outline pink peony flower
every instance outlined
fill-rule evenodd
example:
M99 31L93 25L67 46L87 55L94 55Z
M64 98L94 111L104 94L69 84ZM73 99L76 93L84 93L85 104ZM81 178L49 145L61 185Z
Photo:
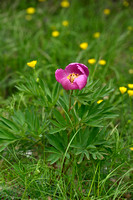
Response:
M62 84L63 88L66 90L73 90L77 89L81 90L82 89L86 86L87 82L87 78L89 74L89 72L88 67L83 64L77 63L71 63L64 69L66 70L61 69L57 69L55 73L55 77L58 82Z

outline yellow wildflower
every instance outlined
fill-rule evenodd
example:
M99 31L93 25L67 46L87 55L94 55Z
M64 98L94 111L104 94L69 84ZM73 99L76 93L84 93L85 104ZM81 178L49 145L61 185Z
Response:
M99 38L100 36L100 32L95 32L93 35L94 38Z
M128 73L129 71L129 74L133 74L133 69L129 69Z
M99 61L100 66L101 65L105 65L106 63L106 61L102 59L100 60Z
M32 68L35 68L36 63L37 65L37 60L33 60L33 61L27 63L28 66Z
M88 58L88 63L91 64L95 64L96 62L97 61L93 58L89 59Z
M27 14L34 14L35 12L35 8L31 7L30 7L26 9Z
M88 43L86 42L84 42L80 44L80 48L84 50L87 49L88 45Z
M70 6L70 5L69 1L65 0L63 0L61 3L61 7L66 8Z
M57 37L61 34L57 31L53 31L52 34L53 37Z
M106 8L108 9L104 9L104 13L105 15L109 15L110 13L110 9Z
M127 91L129 96L133 96L133 90L129 90Z
M101 99L97 101L97 104L99 104L104 101Z
M32 19L32 16L28 14L28 15L25 16L25 18L28 22L29 21Z
M123 6L128 7L129 6L129 2L125 0L123 2Z
M63 26L68 26L69 24L70 23L66 20L62 21L62 23Z
M132 32L133 28L132 26L128 26L127 28L130 32L131 30Z
M45 2L47 0L37 0L40 2Z
M133 84L128 84L128 87L131 89L133 89Z
M123 94L127 91L127 88L125 87L119 87L120 92Z
M133 147L130 147L130 150L133 151Z

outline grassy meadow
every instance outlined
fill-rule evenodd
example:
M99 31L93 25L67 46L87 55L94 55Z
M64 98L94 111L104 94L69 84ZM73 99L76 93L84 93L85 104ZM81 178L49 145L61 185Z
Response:
M0 200L42 200L133 200L133 0L13 0L1 0L0 3ZM65 75L63 70L63 79L55 77L55 70L60 69L65 70L70 63L83 63L87 68L76 66L81 73L80 75L73 71L70 75ZM82 75L87 79L87 83L80 89L70 89L66 90L61 86L66 80L73 86L77 78L79 86L83 85L83 81L78 79ZM83 69L89 70L89 75L85 76L88 72Z

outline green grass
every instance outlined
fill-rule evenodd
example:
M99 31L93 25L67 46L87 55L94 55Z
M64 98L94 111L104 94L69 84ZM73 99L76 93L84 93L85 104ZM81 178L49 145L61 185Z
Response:
M133 69L133 48L132 44L133 24L133 2L128 0L129 6L125 7L122 0L117 1L71 0L69 9L60 7L60 0L47 0L43 2L23 0L7 1L2 0L0 4L0 85L0 150L2 150L0 154L0 199L30 199L75 200L102 200L133 199L133 170L132 165L133 153L130 149L133 145L133 125L132 121L133 117L133 99L126 93L122 95L119 90L119 86L126 86L130 83L133 84L133 74L129 74L129 69ZM65 69L68 64L73 62L84 63L88 68L90 73L87 87L80 93L74 92L72 96L72 103L76 106L68 113L69 99L69 94L62 89L62 86L56 85L55 74L55 70L59 68ZM89 155L78 152L87 138L85 128L88 127L88 132L93 133L89 140L93 140L93 136L97 130L93 126L97 128L102 137L97 139L97 144L93 144L89 148ZM88 123L80 120L84 115L88 108L93 116L95 113L98 118L92 117L93 121ZM32 16L30 21L26 20L26 9L29 7L35 7L36 11ZM27 66L27 62L37 59L37 64L34 70ZM82 42L88 42L88 49L82 50L79 46ZM104 102L97 107L94 102L104 97ZM58 30L60 34L56 39L51 35L54 30ZM103 12L105 8L109 8L111 12L109 16L105 16ZM93 66L87 62L91 58L95 58L96 62ZM97 63L101 59L106 60L106 65L101 66ZM68 20L69 24L66 28L62 24L62 20ZM96 32L100 32L100 37L96 39L92 36ZM100 154L99 157L95 157L95 145ZM66 145L64 149L60 152L61 144ZM102 93L100 89L106 85L110 89L104 88ZM10 140L2 139L4 130L5 136ZM57 155L49 154L56 149ZM128 26L132 26L132 30L128 30ZM3 121L3 117L11 121ZM106 110L108 106L113 107L108 110ZM35 82L38 77L40 82ZM66 127L61 125L66 122ZM99 128L102 123L104 128ZM80 133L84 135L80 139ZM32 152L32 156L27 154ZM92 111L94 105L94 114ZM54 150L50 149L52 145ZM102 111L98 111L99 107ZM51 133L55 132L51 137ZM95 84L98 79L99 82Z

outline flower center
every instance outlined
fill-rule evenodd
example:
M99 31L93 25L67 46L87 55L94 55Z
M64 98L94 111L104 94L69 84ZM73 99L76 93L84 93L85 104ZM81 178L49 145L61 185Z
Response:
M73 73L71 75L70 73L67 77L67 79L69 79L72 84L75 79L76 78L80 75Z

